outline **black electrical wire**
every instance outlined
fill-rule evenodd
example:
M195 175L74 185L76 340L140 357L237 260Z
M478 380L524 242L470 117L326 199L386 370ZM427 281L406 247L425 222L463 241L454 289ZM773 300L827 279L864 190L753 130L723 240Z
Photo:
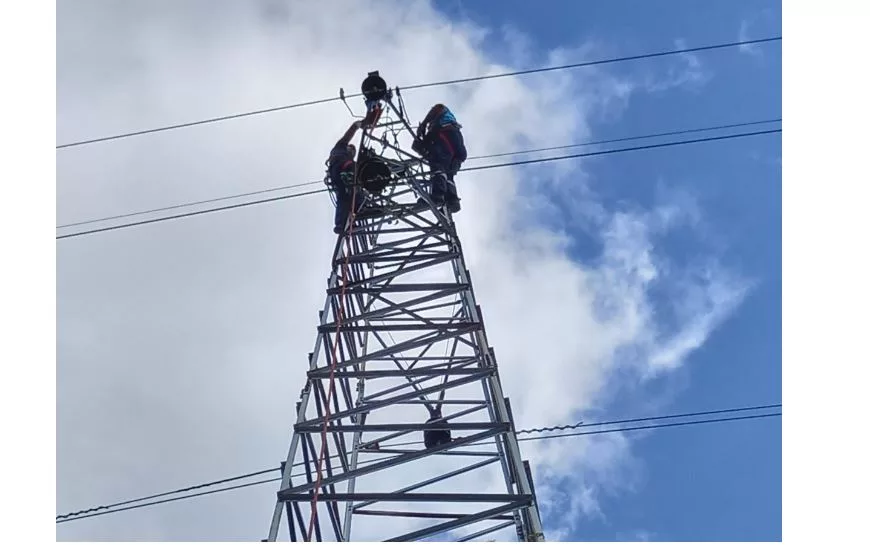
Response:
M311 191L270 198L231 205L215 208L211 208L197 211L128 223L102 228L95 229L57 236L57 240L119 229L159 222L189 217L214 212L229 210L253 205L273 202L325 192L328 191L325 189Z
M566 145L484 155L468 157L468 161L475 160L564 149L653 138L667 136L672 136L717 130L781 122L781 118L773 119L720 125L698 128L677 130L637 136L632 136L606 140L591 141ZM323 183L323 179L293 184L260 190L190 202L122 214L75 222L57 226L56 229L66 228L165 211L261 194Z
M561 431L585 427L631 423L658 420L663 420L701 416L707 416L717 414L740 412L781 408L783 404L770 404L766 405L761 405L705 411L688 413L675 414L653 417L646 417L611 421L595 423L587 423L579 422L573 425L523 429L517 431L516 434L543 433L553 431Z
M71 521L100 516L162 504L196 497L209 495L221 492L244 488L258 485L281 481L281 477L268 479L206 491L144 503L86 514L68 518L60 517L56 517L56 523L71 522ZM172 494L167 492L165 495Z
M464 168L464 172L548 162L570 159L608 155L627 152L669 147L691 144L748 137L782 132L781 128L768 130L687 140L672 142L606 150L552 157L526 160ZM56 236L56 240L65 239L142 225L166 221L260 204L284 200L326 192L327 188L311 191L253 201L220 207L128 223L88 230Z
M489 75L465 78L408 86L401 89L415 89L485 80L506 77L585 67L666 56L672 55L705 51L782 40L782 36L776 36L761 39L732 42L691 48L687 48L608 59L597 60L550 67L546 67Z
M94 517L201 496L263 484L280 481L280 477L170 498L144 503L140 502L243 479L280 470L280 466L238 476L202 484L107 505L90 508L57 516L56 523ZM780 412L677 422L670 422L640 426L558 434L519 438L519 442L620 432L634 431L702 424L756 419L781 416ZM558 426L550 428L536 428L520 430L516 434L535 434L550 430L573 429L584 427L612 425L626 423L660 420L745 411L781 408L782 404L769 404L753 406L659 416L607 421L592 423L579 423L567 426ZM384 447L404 446L422 444L423 440L385 445ZM380 461L382 457L362 462L364 464ZM290 467L294 467L305 464L300 462ZM340 456L336 454L329 458L335 458Z
M196 121L165 126L115 135L73 142L56 146L56 149L61 149L142 135L207 124L251 116L258 115L308 106L321 104L340 100L340 97L332 97L276 107L217 117Z
M167 492L160 493L106 505L102 505L84 510L69 513L57 516L56 519L60 520L87 514L97 511L107 510L126 505L145 501L202 488L214 486L265 474L275 471L279 471L282 468L277 467L266 469L246 474L191 486Z
M567 433L563 434L558 434L546 435L538 437L526 437L518 439L518 441L534 441L548 439L593 435L608 433L634 431L663 428L684 426L700 424L718 423L732 421L747 420L779 416L783 414L779 412L777 413L772 413L716 418L717 419L696 420L680 422L671 422L630 427Z
M782 122L781 118L737 123L690 129L684 129L658 133L654 133L643 135L593 141L557 146L538 148L528 150L499 153L468 157L467 161L488 158L492 158L566 149L613 143L687 134L717 130Z
M512 166L518 166L563 160L606 155L625 152L645 150L669 147L680 145L699 143L777 133L782 132L782 129L772 129L759 131L720 136L714 136L697 139L646 145L627 148L621 148L591 152L566 155L560 156L526 160L464 168L463 171L466 172Z
M472 77L413 85L401 88L408 90L463 83L553 71L570 69L621 62L734 47L782 40L782 36L775 36L766 38L747 40L689 48L685 48L621 57L576 63L558 66L546 67ZM250 116L339 101L341 97L331 97L264 109L189 122L120 134L116 135L72 142L65 144L57 145L55 149L61 149L177 129L218 122ZM360 93L345 95L345 98L355 98L363 95Z
M290 189L305 186L323 183L323 180L315 180L315 181L299 183L272 188L248 192L227 196L208 199L172 205L146 210L87 220L57 226L56 229L66 228L71 227L136 216L188 207L255 195Z
M516 431L516 435L533 434L574 429L622 424L676 419L738 412L742 412L781 408L783 404L771 404L767 405L747 406L741 407L697 412L673 414L667 415L588 423L580 422L569 425L524 429ZM382 445L386 447L410 446L424 443L420 441L408 441L410 442L393 443ZM620 431L633 431L634 428L618 428L605 431L605 433ZM549 435L545 437L560 437L560 435ZM517 440L519 441L530 440L525 437ZM599 430L590 434L602 433ZM720 420L713 420L710 422L717 422ZM637 429L648 429L646 428L636 428Z
M282 477L268 479L202 492L169 498L157 501L145 503L140 502L160 497L171 496L183 492L247 478L262 474L281 470L281 466L235 477L220 480L135 499L57 516L56 523L65 522L109 514L201 496L264 484L281 481ZM366 460L357 464L361 466L372 464L390 457L388 455ZM305 462L298 462L290 467L304 466ZM305 473L292 474L291 477L304 477ZM337 454L329 457L330 460L341 456ZM124 507L119 507L134 503L138 505Z

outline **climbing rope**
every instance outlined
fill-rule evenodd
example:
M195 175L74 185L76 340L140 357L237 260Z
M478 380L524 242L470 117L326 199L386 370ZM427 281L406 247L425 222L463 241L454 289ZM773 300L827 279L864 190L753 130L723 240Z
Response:
M332 347L332 360L330 364L329 383L325 405L324 421L321 433L321 446L316 469L316 479L311 504L311 515L306 536L306 541L311 541L314 525L317 518L317 504L323 476L322 468L327 448L327 441L329 421L331 414L330 404L335 388L335 369L338 356L337 352L342 324L348 277L349 258L351 251L351 239L355 222L356 210L356 202L358 187L358 169L359 165L357 161L354 165L354 174L353 178L351 204L348 220L349 225L347 234L344 238L345 248L345 255L341 267L341 287L338 300L338 311L336 315L336 326L335 341ZM365 129L363 129L359 149L362 150L365 137Z

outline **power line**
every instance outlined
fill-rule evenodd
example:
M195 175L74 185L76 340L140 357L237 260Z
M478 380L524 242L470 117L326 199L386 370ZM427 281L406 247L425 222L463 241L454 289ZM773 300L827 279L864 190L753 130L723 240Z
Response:
M764 418L777 416L781 416L782 413L765 413L762 414L727 417L712 419L678 422L674 422L624 428L618 428L606 430L596 430L590 431L548 435L537 437L529 437L518 439L518 441L534 441L548 439L594 435L616 432L623 432L673 427L701 424L716 423Z
M714 136L697 139L640 146L628 148L621 148L553 157L518 161L507 163L470 167L463 169L466 172L510 166L518 166L563 160L587 157L607 155L624 152L645 150L683 145L754 136L777 133L782 132L782 129L772 129L745 133L740 133L732 135Z
M510 162L464 168L464 172L483 170L580 158L606 155L699 143L748 137L782 132L782 128L753 132L702 138L697 139L606 150L553 157ZM56 236L56 240L64 239L148 224L166 221L249 206L279 201L326 192L327 189L316 190L266 199L256 200L237 204L151 219L88 230Z
M238 476L195 485L171 491L142 497L111 504L98 506L84 510L69 513L57 516L57 520L84 515L92 512L110 509L130 504L149 500L202 488L214 486L225 483L248 478L280 470L280 466L277 467L258 471Z
M76 222L57 226L56 229L65 228L101 222L110 220L136 216L165 211L232 199L284 190L311 185L323 183L323 179L259 190L226 196L184 203L117 215Z
M772 119L688 129L677 130L611 139L585 142L558 146L467 157L467 161L525 154L621 142L710 131L781 122L781 118ZM80 221L57 226L56 229L66 228L107 221L166 211L244 197L318 184L324 180L314 180L307 182L287 185L214 198L183 203L134 212Z
M56 238L57 240L102 232L171 220L184 218L208 213L229 210L253 205L273 202L325 192L328 190L321 189L312 191L265 199L208 209L141 221L128 223L114 226L84 231L58 236Z
M590 61L550 67L546 67L464 78L412 85L401 88L407 90L412 90L438 86L472 82L507 77L526 75L530 74L608 64L688 53L707 51L782 40L781 36L716 44L691 48L683 48L643 54ZM61 149L160 132L257 115L332 102L341 100L341 97L330 97L287 105L189 122L80 141L57 145L55 149ZM344 98L355 98L363 95L359 93L348 95Z
M769 404L767 405L762 405L732 408L698 412L675 414L653 417L645 417L604 422L594 423L587 423L579 422L573 425L523 429L516 432L517 434L542 433L554 431L561 431L585 427L631 423L658 420L663 420L719 414L781 408L783 404Z
M580 422L575 424L540 428L523 429L516 431L516 435L537 434L554 431L631 423L645 422L721 414L781 408L783 404L770 404L766 405L749 406L698 412L673 414L667 415L588 423ZM417 445L424 443L420 441L408 441L410 442L393 443L389 444L390 447ZM636 429L649 429L645 427L640 428L618 428L614 430L608 430L603 433L618 431L632 431ZM562 435L548 435L544 438L554 437L552 438L562 437ZM689 423L701 423L708 422L698 420ZM711 420L710 422L728 421L727 420ZM594 434L602 433L601 431L585 433ZM517 441L533 440L529 438L524 438ZM668 427L666 426L654 426L658 427Z
M402 89L417 89L429 87L479 81L504 77L526 75L536 73L569 69L614 63L688 53L735 47L743 45L783 40L781 36L776 36L761 39L724 43L697 47L628 56L616 58L582 62L551 67L545 67L512 72L442 81L438 82L408 86Z
M60 515L56 517L56 523L65 522L109 514L227 491L279 481L280 477L170 498L164 498L167 496L226 483L280 470L279 466L228 478L152 495ZM618 428L561 434L555 434L521 438L517 441L531 441L599 434L653 429L757 419L781 416L781 412L727 417L712 419L671 422L624 428ZM517 434L538 434L546 431L649 421L692 417L696 416L781 408L782 404L762 405L668 415L653 417L646 417L590 423L578 423L573 425L519 430ZM422 441L387 444L383 447L392 447L422 444ZM380 458L363 461L361 464L374 463L384 458ZM165 499L144 503L138 503L157 498ZM335 458L341 455L336 454L329 458Z
M264 484L281 481L282 477L268 479L201 492L144 503L137 503L149 499L168 496L191 490L213 486L219 484L247 478L252 476L281 470L280 466L253 473L194 486L126 501L106 506L97 507L56 517L56 523L66 522L141 508L202 496ZM386 455L361 462L357 465L362 466L377 462L390 457ZM301 472L290 476L295 477L302 477L306 474ZM340 455L332 455L330 459L340 458ZM304 463L297 463L290 467L304 465ZM138 505L128 506L134 502ZM118 507L126 505L129 507Z
M546 147L520 151L507 152L476 156L471 156L466 160L473 160L525 154L597 145L654 138L667 136L671 136L733 128L782 122L781 118L755 121L720 125L689 129L685 129L634 136L584 142L559 146Z
M165 126L115 135L73 142L56 146L56 149L61 149L90 144L160 132L235 119L245 117L269 113L331 102L340 100L340 97L332 97L270 108L217 117L196 121ZM361 96L361 94L349 96Z
M100 516L162 504L196 497L209 495L221 492L244 488L269 483L280 481L283 477L268 479L237 485L171 498L164 499L120 508L77 516L70 518L56 517L56 524Z

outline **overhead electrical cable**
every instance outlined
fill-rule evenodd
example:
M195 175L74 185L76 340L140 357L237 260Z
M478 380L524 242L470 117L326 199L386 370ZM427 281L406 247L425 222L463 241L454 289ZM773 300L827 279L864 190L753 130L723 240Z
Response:
M338 97L327 98L281 106L235 114L228 115L210 118L202 120L182 123L109 136L73 142L56 146L56 149L61 149L108 141L183 128L219 122L234 119L258 115L331 102L341 100Z
M782 122L781 118L695 128L602 140L577 143L565 145L482 155L468 157L467 161L558 150L629 141L710 131ZM144 210L64 224L57 226L56 229L60 229L149 214L239 198L278 191L286 190L323 183L322 179L293 184L213 198L183 203Z
M527 150L497 153L477 156L470 156L467 160L475 160L487 158L492 158L566 149L638 140L695 133L765 124L778 123L783 120L780 118L728 124L688 129L676 130L665 132L592 141L557 146L537 148Z
M64 522L157 505L170 502L279 481L279 477L169 498L167 496L241 480L280 470L280 466L166 492L73 512L56 516L56 523ZM782 408L782 404L761 405L667 415L586 423L579 422L571 425L518 430L516 434L542 434L549 431L644 422L739 412L766 410ZM521 438L517 441L532 441L610 433L646 430L684 426L749 420L781 416L781 412L724 417L709 419L700 419L677 422L667 422L642 426L622 427L599 430L544 435ZM423 444L422 440L409 442L385 444L382 448ZM360 464L375 463L390 456L368 459ZM341 455L337 454L329 458L335 458Z
M665 420L730 413L763 410L781 408L783 404L767 404L765 405L747 406L741 407L695 412L674 414L652 417L644 417L628 419L606 421L606 422L589 423L579 422L572 425L522 429L515 433L520 434L543 433L554 431L561 431L586 427L632 423L660 420Z
M64 235L56 236L57 240L108 231L171 220L178 219L200 215L208 213L223 211L259 204L274 202L320 193L327 192L326 188L312 191L253 201L215 208L211 208L197 211L151 219L84 231Z
M517 435L540 434L555 431L576 430L576 429L632 423L636 423L707 416L730 413L778 409L782 409L782 404L769 404L765 405L748 406L715 410L707 411L673 414L658 416L586 423L582 421L574 424L539 428L521 429L516 432ZM422 441L408 441L410 442L391 443L387 446L393 447L422 444ZM635 428L619 428L605 431L606 433L617 431L635 431ZM705 423L705 420L695 420L688 423ZM544 437L561 437L561 435L545 435ZM710 422L728 421L726 420L711 420ZM518 441L531 440L525 438Z
M233 199L295 188L323 183L323 180L315 180L313 181L294 184L242 193L226 196L195 201L134 212L88 220L81 221L57 226L56 229L66 228L112 220L125 218L188 207Z
M408 90L479 81L506 77L510 77L570 69L638 60L681 54L698 52L770 42L783 40L781 36L775 36L760 39L723 43L689 48L685 48L606 59L596 60L549 67L545 67L495 74L464 78L407 86L401 88Z
M281 470L280 466L253 473L206 483L185 488L112 504L69 513L56 517L56 523L64 522L99 516L172 502L202 496L280 481L281 477L266 479L200 492L178 496L174 495L184 492L248 478L252 476ZM386 455L361 462L357 465L362 466L380 461L392 456ZM305 472L291 475L295 477L305 477ZM154 498L165 498L157 501L146 501ZM332 459L339 458L340 454L328 457ZM293 467L304 465L303 463L296 463ZM165 496L174 496L169 499Z
M606 433L636 431L654 429L704 424L756 419L781 416L781 413L765 413L752 415L723 417L712 419L696 420L677 422L670 422L640 426L634 426L630 427L587 431L558 434L545 435L537 437L526 437L517 440L520 441L536 441L540 440L602 434Z
M557 66L544 67L464 78L412 85L400 88L404 90L410 90L524 75L630 61L743 46L783 40L781 36L724 43L688 48L673 49L664 51L575 63ZM342 100L341 97L330 97L287 105L188 122L97 138L83 140L57 145L55 149L62 149L160 132L258 115L338 101ZM362 92L344 96L347 98L354 98L362 96Z
M266 479L253 482L236 485L190 494L143 503L96 512L74 516L68 518L56 517L56 524L66 522L99 516L148 507L201 496L205 496L222 492L233 490L280 481L282 477Z
M91 513L91 512L110 509L134 503L142 502L171 495L208 487L253 477L281 470L280 466L272 468L266 469L237 476L199 484L166 492L146 496L130 500L95 507L58 516L55 518L58 520Z
M738 138L764 135L782 132L782 129L771 129L767 130L719 136L713 136L697 139L646 145L627 148L621 148L574 154L552 157L513 161L509 163L504 163L480 166L465 167L462 171L466 172L513 166L518 166L587 157L599 156L634 151L646 150L660 148Z
M757 136L782 132L782 128L767 130L679 141L605 150L552 157L509 162L464 168L464 172L550 162L571 159L609 155L628 152L670 147L715 141ZM56 236L57 240L76 237L148 224L166 221L261 204L274 202L326 192L326 188L317 190L245 202L236 204L150 219L76 232Z

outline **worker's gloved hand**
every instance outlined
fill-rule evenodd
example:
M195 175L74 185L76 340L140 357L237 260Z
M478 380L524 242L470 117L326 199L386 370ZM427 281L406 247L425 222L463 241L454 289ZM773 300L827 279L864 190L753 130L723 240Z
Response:
M457 174L461 168L462 164L462 162L454 159L451 163L449 167L449 172L450 176L453 176Z
M412 149L421 155L425 155L425 149L423 141L419 138L417 138L413 141L412 145Z

